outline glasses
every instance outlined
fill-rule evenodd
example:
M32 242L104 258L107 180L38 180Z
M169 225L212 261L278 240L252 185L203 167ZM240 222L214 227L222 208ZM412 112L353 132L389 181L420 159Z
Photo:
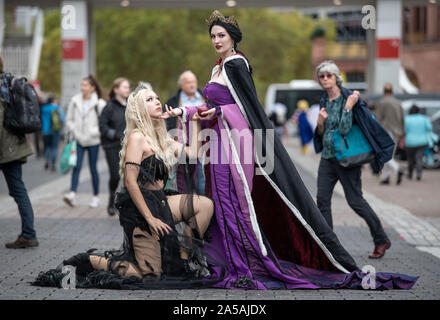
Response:
M332 78L333 74L329 73L325 74L321 74L319 75L319 79L321 79L328 78L328 79Z

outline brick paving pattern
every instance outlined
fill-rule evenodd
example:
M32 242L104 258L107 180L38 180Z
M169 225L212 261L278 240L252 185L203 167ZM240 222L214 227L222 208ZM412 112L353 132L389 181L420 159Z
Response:
M98 209L88 209L91 191L90 182L85 168L79 189L78 206L73 209L66 206L61 200L62 194L69 188L70 176L63 176L30 191L35 213L35 225L40 243L40 247L23 250L11 250L4 247L4 243L15 239L20 229L20 221L15 204L11 198L0 197L0 299L46 299L50 300L65 299L96 300L205 300L267 300L390 300L440 299L440 266L438 258L432 254L432 247L437 244L439 231L434 227L397 206L366 194L366 196L380 217L393 245L382 260L370 260L367 255L373 251L373 242L365 223L347 205L341 193L334 196L333 205L335 231L344 247L350 252L359 266L372 265L377 271L401 273L420 276L415 286L410 290L375 291L367 290L315 290L249 291L214 289L188 290L125 291L115 290L81 289L70 290L51 288L34 287L30 285L40 271L56 267L62 260L74 254L93 248L103 249L118 248L122 241L122 234L117 217L108 217L105 208L108 195L104 193L100 194L101 204ZM299 161L300 156L294 144L287 144L295 163L312 195L316 195L316 182L312 168L305 161ZM104 190L108 180L105 164L100 161L101 186ZM428 252L417 249L423 245L429 248ZM391 219L402 216L412 220L407 220ZM316 166L316 162L308 161ZM435 237L431 239L427 235Z

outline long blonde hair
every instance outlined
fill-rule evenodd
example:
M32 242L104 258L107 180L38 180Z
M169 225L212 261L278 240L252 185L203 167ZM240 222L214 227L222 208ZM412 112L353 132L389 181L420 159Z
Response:
M177 161L172 146L172 139L169 138L164 119L157 120L158 125L155 127L147 109L146 102L146 94L152 90L142 89L131 94L128 99L125 113L126 127L120 153L120 175L124 184L124 173L127 143L129 137L131 133L137 131L143 134L146 140L149 144L155 156L163 160L169 171L171 170Z

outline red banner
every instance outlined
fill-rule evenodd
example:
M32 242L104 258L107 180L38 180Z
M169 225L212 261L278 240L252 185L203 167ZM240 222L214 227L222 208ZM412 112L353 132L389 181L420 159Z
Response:
M63 56L63 60L83 60L84 58L84 40L80 39L77 40L73 39L63 39L62 42Z
M389 38L387 39L377 39L376 42L376 58L381 59L397 59L399 58L400 40L399 38Z

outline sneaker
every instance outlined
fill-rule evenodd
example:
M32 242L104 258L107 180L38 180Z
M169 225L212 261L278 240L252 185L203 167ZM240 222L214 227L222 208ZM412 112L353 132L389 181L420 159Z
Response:
M89 203L89 207L92 208L97 208L99 205L99 200L98 196L93 196L91 202Z
M389 185L390 183L389 178L385 179L381 181L380 182L381 185Z
M74 207L75 205L75 194L71 192L66 194L63 197L64 202L70 206L70 207Z
M8 243L5 244L6 248L13 249L25 248L32 247L38 247L39 243L37 239L27 239L20 235L19 235L16 241Z

